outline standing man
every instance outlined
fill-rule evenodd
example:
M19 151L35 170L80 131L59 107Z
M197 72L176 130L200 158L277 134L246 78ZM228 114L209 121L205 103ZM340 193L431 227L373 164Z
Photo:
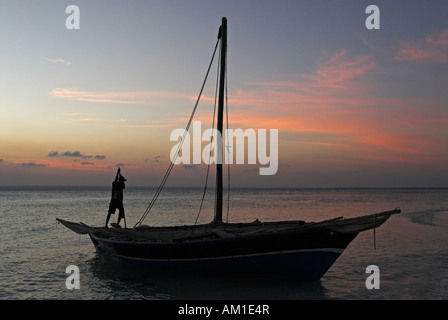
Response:
M126 229L126 224L124 208L123 203L123 190L125 187L124 181L128 181L121 175L121 170L119 167L115 179L112 184L112 193L106 223L106 228L108 228L108 224L111 214L114 214L117 208L119 210L119 214L117 222L117 226L120 227L119 225L122 218L124 219Z

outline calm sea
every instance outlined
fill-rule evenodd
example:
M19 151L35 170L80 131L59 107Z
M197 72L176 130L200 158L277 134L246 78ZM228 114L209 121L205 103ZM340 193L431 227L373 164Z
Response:
M283 279L251 277L245 278L188 276L181 274L158 274L109 260L97 254L88 236L79 236L56 222L56 217L97 226L104 224L110 196L109 188L2 188L0 194L0 299L226 299L273 299L277 300L314 299L448 299L448 189L232 189L229 210L229 222L261 220L266 221L296 219L316 221L342 216L347 217L375 213L400 207L403 214L393 216L376 231L376 251L372 230L359 234L322 279L314 283L300 283ZM164 189L155 207L143 223L152 225L194 224L202 196L202 189L173 189ZM142 215L154 194L155 189L128 187L125 191L126 224L132 227ZM80 269L80 288L71 290L66 288L66 267L74 264ZM380 272L380 289L366 289L366 267L376 265ZM212 218L214 194L207 194L198 222L209 222ZM117 214L110 221L116 222Z

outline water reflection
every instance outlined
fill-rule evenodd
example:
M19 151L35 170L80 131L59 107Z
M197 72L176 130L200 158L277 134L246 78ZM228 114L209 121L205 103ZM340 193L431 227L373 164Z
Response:
M320 281L309 283L304 283L287 279L254 276L250 277L234 276L219 276L195 274L178 274L150 271L144 267L132 264L101 255L97 255L86 263L91 276L89 285L102 294L98 299L135 299L162 300L166 299L181 300L202 300L231 299L244 300L248 299L269 300L314 299L328 299L327 291L322 285Z

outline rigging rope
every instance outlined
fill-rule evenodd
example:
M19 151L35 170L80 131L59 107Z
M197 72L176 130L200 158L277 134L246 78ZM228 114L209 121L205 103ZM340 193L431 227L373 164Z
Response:
M230 155L229 145L226 146L228 147L223 150L227 150L227 158L228 178L228 182L227 201L227 205L226 222L228 222L229 211L230 201L230 166L229 153ZM227 144L229 143L228 134L229 130L228 126L229 122L228 117L228 109L227 78L228 75L227 70L227 63L225 66L225 88L226 108L226 129L227 127L226 134L226 140L225 140ZM233 157L233 152L232 155Z
M201 202L196 219L194 225L196 225L200 215L205 197L207 188L207 185L210 168L211 153L212 145L214 138L214 132L215 118L216 112L217 98L218 90L219 78L220 64L218 63L217 70L217 76L215 88L214 110L213 114L212 123L212 134L210 144L209 157L207 167L207 171L205 180L204 189L202 197ZM218 62L220 60L221 56L221 52L220 50ZM190 236L193 232L193 228L192 230Z
M180 143L179 144L173 159L172 158L168 168L155 194L144 213L140 219L135 225L134 228L136 228L141 225L144 220L149 213L161 192L165 184L177 158L178 154L182 147L184 141L187 134L195 113L198 105L210 71L220 39L219 36L213 52L213 54L209 65L201 88L199 94L192 112Z
M206 193L209 173L210 169L210 164L212 143L214 138L214 130L216 110L218 90L219 79L220 71L220 64L218 64L217 71L217 76L215 88L214 111L212 121L212 134L210 143L209 158L207 166L207 171L205 180L204 189L202 197L200 206L198 212L194 225L196 225L198 221L202 208ZM230 173L229 148L224 146L224 150L227 150L228 179L227 208L226 222L228 222L229 211L230 197ZM227 82L227 63L225 66L225 87L226 109L226 126L227 128L225 141L228 142L228 123L229 125L228 116L228 105ZM221 50L220 52L218 62L221 58ZM215 208L216 206L216 192L215 194ZM204 232L207 232L205 228ZM193 228L191 234L193 233Z

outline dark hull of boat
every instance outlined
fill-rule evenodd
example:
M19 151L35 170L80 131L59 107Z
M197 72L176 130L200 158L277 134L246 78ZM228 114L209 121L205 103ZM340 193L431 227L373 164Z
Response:
M352 240L356 237L358 233L344 233L336 232L326 228L315 228L317 229L289 233L239 237L224 239L217 239L189 241L178 243L157 243L118 241L100 238L91 233L89 234L98 252L107 253L119 258L136 263L145 265L148 269L172 272L193 272L211 274L243 274L276 276L292 278L302 281L311 281L318 280L322 277Z
M92 227L82 223L75 223L59 219L58 221L76 233L89 235L98 252L103 253L138 264L143 264L150 270L160 270L182 274L189 272L205 274L240 274L278 276L306 281L313 281L321 278L355 237L361 232L379 227L393 214L401 213L400 208L390 211L347 219L338 218L315 223L305 223L297 221L270 222L264 223L227 224L175 227L150 227L136 230L130 229L109 229ZM186 233L194 231L208 238L185 237ZM168 235L171 240L165 240ZM208 234L203 232L209 230Z

